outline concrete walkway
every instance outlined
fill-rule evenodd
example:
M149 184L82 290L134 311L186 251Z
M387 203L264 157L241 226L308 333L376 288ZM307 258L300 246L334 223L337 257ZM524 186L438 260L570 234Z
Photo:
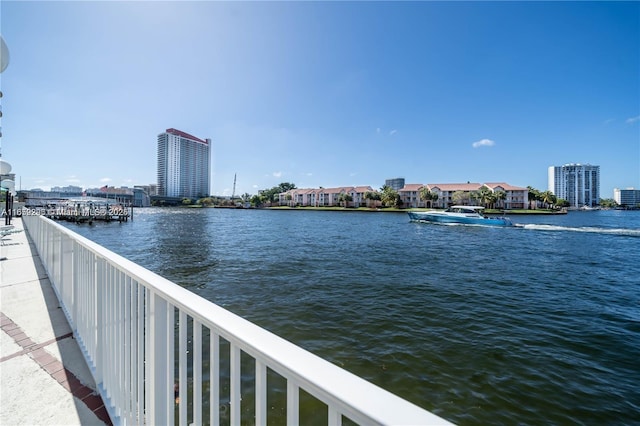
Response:
M96 425L111 424L102 400L97 393L94 381L73 335L44 269L20 218L12 218L13 232L1 238L0 254L0 425Z

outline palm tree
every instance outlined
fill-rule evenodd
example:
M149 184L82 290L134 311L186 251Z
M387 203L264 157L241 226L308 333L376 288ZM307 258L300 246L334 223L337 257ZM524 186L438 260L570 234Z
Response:
M455 191L452 195L452 202L455 204L459 204L461 205L469 201L469 194L464 191Z
M367 207L371 207L371 202L379 201L381 200L380 193L377 192L367 191L364 195L365 200L367 200Z
M482 206L487 207L491 201L491 200L493 193L488 187L484 186L478 191L478 199L480 202Z
M434 192L431 192L431 200L432 202L436 202L439 198L439 197L438 193Z
M505 208L504 201L507 197L507 193L504 191L499 190L501 191L496 191L494 194L496 201L502 201L502 206L503 210Z
M538 201L540 198L540 192L536 189L530 186L527 187L528 191L528 197L529 207L531 210L531 202L534 201Z
M420 194L419 196L421 200L425 202L425 208L428 200L430 203L429 207L431 207L431 201L433 200L434 194L437 198L437 194L432 193L429 189L428 187L424 186L420 189Z
M392 188L386 185L381 188L381 200L384 206L398 206L400 203L400 198L398 193Z
M347 207L349 202L353 201L352 200L352 196L350 194L346 193L340 193L337 199L339 203L343 204L343 207Z
M548 208L552 208L553 204L555 203L557 199L554 194L550 191L546 191L541 194L542 202L547 205Z

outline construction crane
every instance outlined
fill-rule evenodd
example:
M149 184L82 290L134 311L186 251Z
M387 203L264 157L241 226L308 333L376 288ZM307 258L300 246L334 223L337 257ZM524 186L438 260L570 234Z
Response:
M233 191L232 190L231 202L234 202L236 186L236 174L234 174Z

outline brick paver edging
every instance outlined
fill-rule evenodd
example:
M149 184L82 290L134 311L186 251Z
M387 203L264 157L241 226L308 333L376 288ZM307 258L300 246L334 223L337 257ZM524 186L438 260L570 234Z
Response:
M53 343L73 336L73 333L69 333L39 344L35 343L32 339L25 334L23 330L8 317L4 313L0 313L0 323L1 329L15 341L23 350L13 354L0 358L0 363L16 357L27 354L32 359L64 388L74 396L80 400L101 420L108 425L112 425L106 409L100 396L92 389L82 384L73 373L66 369L61 362L44 350L44 347Z

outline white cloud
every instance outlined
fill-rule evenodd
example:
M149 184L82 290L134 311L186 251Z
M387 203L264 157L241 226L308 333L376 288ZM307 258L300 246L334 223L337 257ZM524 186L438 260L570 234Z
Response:
M627 119L626 122L626 123L631 124L635 122L640 121L640 115L638 116L632 117Z
M101 178L99 181L102 183L107 183L112 181L112 179L108 177L104 177L106 178Z
M495 144L496 143L492 140L488 139L483 139L473 143L472 146L475 148L486 146L494 146Z
M390 131L389 134L391 136L392 136L398 132L396 131L398 130L394 129Z
M282 176L282 172L280 171L276 172L274 172L271 174L275 177L280 177Z

